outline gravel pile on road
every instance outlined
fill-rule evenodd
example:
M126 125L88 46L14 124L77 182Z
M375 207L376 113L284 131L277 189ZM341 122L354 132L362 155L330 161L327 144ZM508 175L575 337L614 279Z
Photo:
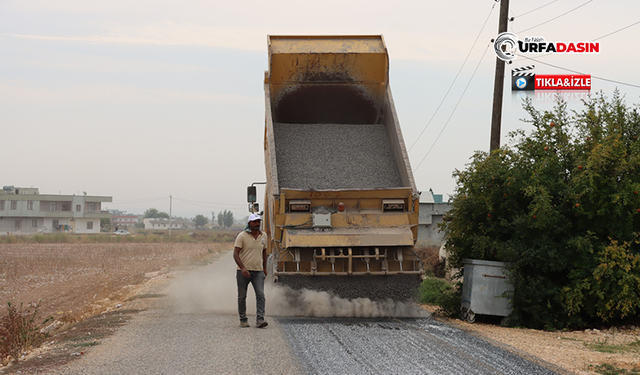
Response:
M554 375L554 371L542 366L548 364L532 362L490 344L461 330L443 324L431 319L378 319L344 318L325 319L297 317L293 318L277 318L278 322L286 333L291 346L307 374L417 374L424 375L463 374L492 375L496 374L513 375Z
M383 124L306 124L274 123L274 132L279 184L281 188L304 189L349 189L402 187L400 174L392 152L389 140Z
M415 299L421 281L419 275L389 275L385 276L379 275L357 276L321 276L279 275L278 284L284 285L294 289L306 289L336 293L339 297L348 299L367 298L373 301L383 301L389 299L396 301L411 301Z

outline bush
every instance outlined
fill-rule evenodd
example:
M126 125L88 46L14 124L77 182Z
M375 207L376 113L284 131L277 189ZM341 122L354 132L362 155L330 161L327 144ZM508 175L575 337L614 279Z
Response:
M40 332L40 329L44 327L53 317L49 317L41 323L37 323L39 306L38 304L31 308L24 308L22 303L18 309L10 301L7 305L7 315L0 317L0 359L10 356L17 360L22 352L40 344L45 339L46 335Z
M428 277L421 284L419 290L419 299L421 303L439 305L442 300L444 293L453 289L452 285L443 279Z
M11 243L16 243L19 241L17 236L16 236L9 234L5 236L0 236L0 241L2 241L4 243L13 244Z
M445 273L445 262L440 259L439 253L440 247L425 247L423 248L418 248L414 249L414 250L420 259L421 264L426 276L440 278L444 277Z
M462 298L462 283L458 283L450 289L444 292L439 305L439 308L436 312L436 314L452 318L458 318L460 317Z
M569 114L564 103L560 101L552 112L538 112L528 101L525 106L534 129L528 136L522 130L510 134L511 144L491 153L477 152L465 171L456 171L457 185L451 209L445 217L443 225L452 267L461 268L463 258L503 261L511 264L510 275L514 287L512 323L534 328L579 327L588 324L616 323L640 313L640 140L640 114L637 108L628 108L616 92L610 101L602 95L587 100L583 111Z
M189 235L185 234L181 234L176 237L175 242L184 243L194 242L193 241L193 240Z
M419 299L420 303L430 304L440 306L436 312L439 315L451 317L456 317L460 315L461 299L461 285L458 284L454 285L443 279L431 277L427 277L421 284L419 288Z

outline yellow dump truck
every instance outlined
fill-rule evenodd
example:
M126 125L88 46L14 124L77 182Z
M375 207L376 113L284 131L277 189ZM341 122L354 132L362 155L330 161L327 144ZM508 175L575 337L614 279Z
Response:
M414 251L418 228L419 193L415 185L389 85L389 60L383 36L268 36L269 66L264 82L266 113L264 148L267 181L264 214L264 229L268 235L269 272L275 281L291 287L329 291L345 298L365 297L377 300L384 299L407 300L413 297L422 276L421 264Z

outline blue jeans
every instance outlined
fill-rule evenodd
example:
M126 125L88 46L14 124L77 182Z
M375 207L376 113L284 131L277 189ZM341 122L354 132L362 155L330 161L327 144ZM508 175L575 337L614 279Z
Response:
M249 283L252 284L256 297L257 313L256 321L264 320L265 310L265 302L264 285L265 275L263 271L250 271L250 277L246 279L238 269L236 275L238 294L238 309L239 317L241 322L247 322L246 307L246 296Z

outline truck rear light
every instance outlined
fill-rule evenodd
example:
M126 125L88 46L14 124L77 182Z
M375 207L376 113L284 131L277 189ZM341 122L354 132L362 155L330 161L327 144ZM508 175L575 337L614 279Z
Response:
M308 200L293 200L289 202L289 211L292 212L309 212L310 210L310 201Z
M383 211L404 211L405 205L405 204L404 200L399 199L396 199L392 200L383 200Z

